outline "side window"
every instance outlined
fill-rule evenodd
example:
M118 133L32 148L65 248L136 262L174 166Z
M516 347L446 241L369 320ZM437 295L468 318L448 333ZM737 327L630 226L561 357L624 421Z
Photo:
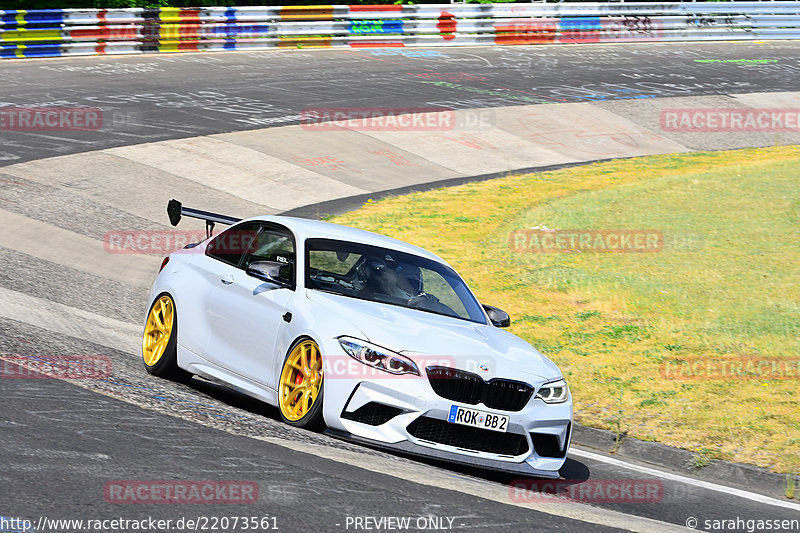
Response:
M267 261L280 263L286 266L281 269L281 277L290 280L294 280L295 251L293 239L289 231L267 226L257 235L253 244L248 250L240 266L242 269L246 269L251 263L259 261Z
M308 258L309 264L309 268L320 271L319 274L332 273L344 276L348 274L359 259L364 256L354 253L345 253L326 250L310 250Z
M255 238L261 225L259 222L248 222L241 224L235 225L219 234L208 244L206 251L206 255L234 266L237 266Z

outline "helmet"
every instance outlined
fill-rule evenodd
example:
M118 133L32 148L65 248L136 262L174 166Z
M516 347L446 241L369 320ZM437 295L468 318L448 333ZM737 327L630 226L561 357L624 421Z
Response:
M415 265L406 263L401 263L394 269L397 276L397 287L412 296L417 296L423 292L423 282L421 272L419 267Z

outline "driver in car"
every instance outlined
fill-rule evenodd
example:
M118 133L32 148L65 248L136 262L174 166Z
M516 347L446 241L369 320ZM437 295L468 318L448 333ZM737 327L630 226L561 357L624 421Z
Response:
M455 316L454 311L440 302L438 298L424 291L424 283L421 270L417 265L399 262L387 255L384 259L370 258L368 280L360 294L361 298L372 298L380 300L384 297L388 297L387 301L401 302L409 307L438 312Z
M423 293L423 284L420 268L414 265L398 262L388 256L384 259L372 258L367 262L368 267L365 286L360 295L362 297L374 297L378 295L388 296L393 299L401 300L407 302Z

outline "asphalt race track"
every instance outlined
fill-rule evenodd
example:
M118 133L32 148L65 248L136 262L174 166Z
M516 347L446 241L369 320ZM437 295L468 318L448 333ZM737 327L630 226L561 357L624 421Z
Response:
M298 123L303 110L344 106L367 107L479 108L528 104L590 102L739 93L796 91L798 70L796 44L789 42L673 44L431 49L380 49L357 51L240 52L221 54L154 55L6 61L0 70L0 105L25 106L49 105L101 107L106 114L102 131L67 135L4 132L0 145L0 161L15 162L131 144Z
M189 206L238 216L298 209L313 213L312 204L434 182L471 178L464 166L486 175L520 169L650 153L800 143L797 134L670 135L654 127L664 106L701 105L799 106L800 43L676 44L256 52L0 61L0 107L94 107L102 111L103 126L95 131L23 131L0 128L0 357L4 372L14 368L12 361L41 355L107 357L113 369L108 379L0 379L3 415L0 419L0 517L67 519L220 517L239 515L273 517L280 530L354 531L353 517L438 518L426 524L461 530L655 531L686 530L687 520L738 519L798 519L800 505L781 499L780 477L742 468L740 477L689 472L666 451L650 461L608 456L606 442L574 447L561 475L572 483L656 481L663 489L657 501L575 503L559 498L530 498L510 490L511 477L394 455L282 425L275 409L196 377L186 386L149 377L141 366L139 349L148 288L164 254L110 253L107 232L167 230L166 199L176 196ZM411 137L391 136L351 142L330 141L336 136L318 132L310 139L297 127L306 109L392 107L429 111L492 108L491 125L499 139L511 139L514 128L502 129L518 110L544 109L576 121L573 109L590 110L598 123L623 116L628 129L606 137L603 146L563 144L539 137L518 147L528 155L504 167L484 163L501 148L480 150L461 167L441 154L424 153ZM258 483L258 502L245 505L128 505L109 502L103 492L108 483L123 480L243 480ZM369 153L401 155L410 165L390 165L384 180L365 175L366 156L352 145L375 142ZM318 164L316 155L304 159L283 146L324 144L344 165ZM263 167L265 173L289 172L304 188L278 180L260 190L251 173ZM206 177L200 163L176 168L175 157L210 158ZM458 138L461 146L485 141L474 131ZM48 528L40 531L79 531L76 527ZM225 166L235 158L243 167Z

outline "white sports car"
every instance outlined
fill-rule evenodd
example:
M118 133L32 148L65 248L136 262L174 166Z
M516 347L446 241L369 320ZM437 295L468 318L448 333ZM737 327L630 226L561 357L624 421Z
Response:
M173 199L167 208L173 226L185 215L206 220L208 239L167 256L150 292L151 304L143 334L143 361L149 374L179 380L195 374L222 381L238 390L277 407L284 422L297 427L320 428L346 439L411 454L525 475L556 478L565 460L571 436L572 398L558 366L521 339L501 329L511 324L507 313L479 302L458 274L439 257L423 249L387 237L326 222L279 216L262 216L244 220L186 208ZM230 228L211 238L214 223L231 224Z

